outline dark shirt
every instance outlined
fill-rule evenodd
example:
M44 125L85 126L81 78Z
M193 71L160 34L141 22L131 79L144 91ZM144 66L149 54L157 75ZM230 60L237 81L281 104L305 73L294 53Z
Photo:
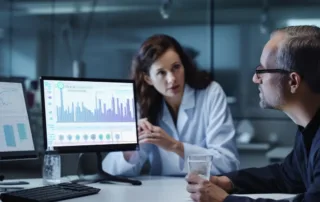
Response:
M225 174L225 176L229 177L233 183L237 194L262 193L279 193L298 194L292 201L295 202L320 202L320 111L319 109L315 116L305 128L298 126L294 147L292 151L285 159L283 163L275 164L260 168L249 168ZM254 199L248 197L229 195L223 202L272 202L276 201L281 202L289 202L289 200Z

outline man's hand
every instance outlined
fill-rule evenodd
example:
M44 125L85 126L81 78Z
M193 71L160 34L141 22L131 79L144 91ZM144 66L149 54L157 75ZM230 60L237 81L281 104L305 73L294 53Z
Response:
M202 178L198 175L194 174L189 174L186 178L186 179L188 183L187 187L187 191L191 194L190 196L193 201L196 202L223 202L228 195L226 191L219 187L215 184L210 182L209 181Z
M228 177L224 176L211 176L210 178L210 182L218 186L224 190L229 193L232 191L233 187L233 185L231 181Z

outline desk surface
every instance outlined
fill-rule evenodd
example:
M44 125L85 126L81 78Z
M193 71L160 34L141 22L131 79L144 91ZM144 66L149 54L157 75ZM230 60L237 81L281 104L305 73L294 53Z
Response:
M269 159L285 159L286 156L291 152L293 148L292 146L290 147L286 147L282 146L284 147L277 147L273 149L268 152L267 151L266 157Z
M134 186L127 184L100 184L98 183L87 185L102 189L98 194L85 197L78 198L66 201L74 202L72 201L82 202L93 201L91 202L97 201L101 202L102 201L106 202L110 201L125 202L139 202L143 201L164 202L182 202L193 201L189 198L189 194L186 190L186 182L184 178L166 177L146 177L142 177L138 178L142 181L142 186ZM265 198L278 199L289 198L294 195L282 194L253 194L251 195L245 195L254 198ZM28 180L25 180L30 182L30 185L24 186L27 188L42 186L42 179L32 179ZM66 177L63 181L67 181Z

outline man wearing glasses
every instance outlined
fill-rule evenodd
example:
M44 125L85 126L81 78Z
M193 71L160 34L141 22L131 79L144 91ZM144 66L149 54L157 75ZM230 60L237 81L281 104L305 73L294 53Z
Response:
M231 195L232 194L267 193L281 193L298 194L293 200L295 202L320 202L320 28L313 26L293 26L280 29L275 31L265 46L260 59L261 64L257 67L253 78L253 82L258 85L260 101L260 106L263 108L276 109L284 112L297 124L298 128L295 138L295 143L294 148L281 164L275 164L260 168L251 168L237 171L220 176L212 176L210 182L203 179L196 175L191 174L186 177L188 182L187 191L191 193L191 198L197 202L272 202L274 201L289 202L289 200L252 199L248 197Z

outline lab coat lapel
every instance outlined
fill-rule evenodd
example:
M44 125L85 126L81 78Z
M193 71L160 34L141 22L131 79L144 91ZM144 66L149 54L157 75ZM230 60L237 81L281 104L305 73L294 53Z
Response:
M168 108L164 100L163 103L163 109L162 120L170 129L172 131L176 134L181 134L181 133L185 126L187 122L189 117L188 114L188 110L194 108L195 104L195 94L194 89L193 89L187 85L185 85L184 93L183 96L181 104L178 112L177 127L177 129L175 126L172 118Z
M185 86L184 92L181 104L179 109L177 123L177 129L179 134L181 134L185 126L188 121L189 115L190 117L189 109L193 109L195 105L195 90L190 87L187 85L185 85Z
M162 120L170 129L171 130L174 132L176 132L176 130L174 126L173 120L170 113L168 108L164 100L163 101L163 107Z

